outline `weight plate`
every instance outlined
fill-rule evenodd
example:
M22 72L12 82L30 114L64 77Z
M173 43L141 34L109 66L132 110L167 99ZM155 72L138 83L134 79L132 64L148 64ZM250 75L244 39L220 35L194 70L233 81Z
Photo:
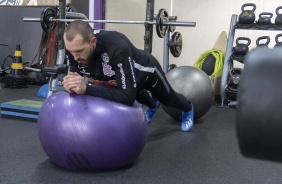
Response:
M47 33L51 33L54 30L55 26L56 23L54 22L50 22L49 19L51 17L55 17L56 15L56 10L53 8L48 7L46 8L42 11L40 20L41 22L41 26L43 30Z
M172 35L169 46L171 54L175 57L179 57L181 55L182 49L182 36L180 32L176 32Z
M159 10L157 15L156 18L156 30L157 34L160 38L164 38L165 35L168 28L168 26L163 25L163 22L167 22L168 20L168 13L166 9L163 8Z

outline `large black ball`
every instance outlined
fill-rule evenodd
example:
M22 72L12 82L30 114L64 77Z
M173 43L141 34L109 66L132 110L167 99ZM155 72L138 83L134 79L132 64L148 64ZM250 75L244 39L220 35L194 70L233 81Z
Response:
M214 72L216 62L216 58L212 55L214 54L209 54L204 60L202 66L202 70L209 76L211 76Z
M167 79L170 84L175 91L185 96L187 100L193 103L194 107L194 119L198 119L207 113L212 105L214 96L214 90L210 79L208 75L203 71L194 67L190 66L181 66L173 69L166 74ZM181 118L181 110L180 110L162 105L165 112L170 116L177 119Z

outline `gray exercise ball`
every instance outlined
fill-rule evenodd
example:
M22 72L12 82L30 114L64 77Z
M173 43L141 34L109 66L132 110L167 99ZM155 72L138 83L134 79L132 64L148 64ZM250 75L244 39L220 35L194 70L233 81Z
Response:
M183 95L189 101L193 103L194 107L194 119L198 119L207 113L212 105L214 96L214 92L212 84L210 79L208 75L203 71L197 68L190 66L181 66L173 69L166 74L167 79L170 84L175 91ZM162 105L165 112L170 116L177 119L181 118L181 110L180 110Z

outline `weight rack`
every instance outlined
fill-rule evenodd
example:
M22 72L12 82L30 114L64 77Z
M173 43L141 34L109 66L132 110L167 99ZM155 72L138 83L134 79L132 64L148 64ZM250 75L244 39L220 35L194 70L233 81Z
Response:
M227 99L226 90L226 88L228 84L228 75L230 70L232 66L230 65L232 64L230 60L232 55L233 45L236 30L255 30L274 31L282 31L282 27L281 29L276 25L272 23L264 27L260 27L256 21L248 26L241 26L238 21L238 15L234 13L231 17L229 32L227 43L226 52L223 69L221 82L220 87L220 93L222 102L221 104L222 108L224 106L224 102L229 101L228 106L232 107L236 107L237 105L237 101L231 101Z

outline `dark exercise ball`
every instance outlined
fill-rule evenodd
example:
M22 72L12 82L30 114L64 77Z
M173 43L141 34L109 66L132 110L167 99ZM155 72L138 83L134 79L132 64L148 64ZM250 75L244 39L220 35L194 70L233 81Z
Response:
M212 55L214 54L209 54L204 60L202 65L202 69L207 75L211 76L214 72L216 62L216 58Z
M129 106L100 98L86 95L82 95L70 94L66 92L57 92L47 98L40 110L38 121L39 137L41 144L45 152L52 162L62 167L73 170L91 170L96 171L118 169L132 164L139 156L146 142L148 129L143 110L141 105L136 102L133 106Z
M175 68L166 74L167 79L170 84L175 91L185 96L187 100L192 102L194 106L194 119L198 119L207 113L212 105L214 96L214 92L212 84L210 79L208 75L203 71L194 67L190 66L182 66ZM180 110L162 105L165 112L170 116L177 119L181 118L181 110Z

